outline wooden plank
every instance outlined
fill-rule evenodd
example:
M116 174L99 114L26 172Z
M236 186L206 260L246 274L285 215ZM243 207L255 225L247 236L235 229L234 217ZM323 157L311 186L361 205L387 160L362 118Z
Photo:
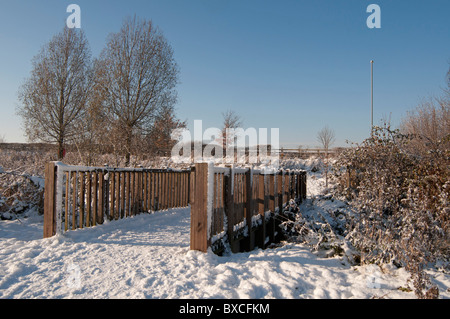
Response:
M142 182L143 172L136 172L137 176L137 181L136 186L137 194L136 199L137 197L137 203L136 207L135 214L138 214L142 212Z
M110 188L109 195L110 193L110 199L109 206L110 204L109 213L109 220L111 220L115 219L116 197L115 195L116 187L116 173L114 172L109 172Z
M97 172L93 172L92 181L92 188L93 196L92 201L93 199L92 208L93 208L92 215L92 226L96 226L97 222L98 206L98 174Z
M195 166L195 176L194 197L194 201L191 210L191 218L190 249L206 252L208 247L208 236L207 232L208 228L207 213L208 168L208 163L197 163Z
M283 194L283 204L286 204L289 200L288 196L289 194L289 173L287 172L284 176Z
M254 249L255 243L254 233L252 231L252 220L253 210L252 203L253 205L252 190L252 171L249 169L244 175L244 183L245 181L244 190L244 194L243 198L244 204L244 216L246 220L247 225L248 237L245 245L247 250L250 251Z
M273 174L270 174L268 178L269 182L269 209L273 214L275 211L275 178Z
M154 207L154 211L158 211L159 210L160 194L160 185L161 187L160 178L160 173L158 172L156 173L155 174L155 185L154 183L155 190Z
M98 176L98 205L97 218L97 222L98 224L102 224L104 219L104 200L105 196L104 181L104 173L99 171Z
M172 172L168 172L168 208L170 208L174 207L174 173Z
M164 174L164 209L167 210L169 206L169 173L166 171Z
M178 174L177 172L177 183L176 181L177 189L177 200L176 207L182 207L183 195L183 179L184 175L183 172L179 172Z
M135 172L135 187L134 185L135 193L135 202L134 215L135 215L139 214L140 208L140 196L139 191L140 193L140 187L141 173L139 172Z
M72 172L72 230L75 230L76 228L77 222L76 224L77 206L77 174L76 172Z
M56 172L57 168L53 161L46 164L45 169L44 207L44 216L43 237L46 238L51 237L56 234Z
M180 176L180 184L181 182L180 188L181 192L180 193L180 207L184 207L186 206L185 202L186 190L186 174L184 171Z
M191 208L193 204L195 199L194 197L195 187L195 167L191 167L191 172L189 176L189 203L191 204Z
M120 218L124 218L124 217L126 213L126 206L128 203L128 201L126 201L126 192L127 190L126 185L126 181L127 179L126 172L121 172L121 195L121 205Z
M143 210L144 212L148 212L148 174L145 170L142 174L143 182L143 189L142 193L143 199Z
M155 178L156 174L153 172L151 172L150 175L150 210L153 211L155 210Z
M79 222L79 228L83 228L84 227L85 219L84 215L85 213L85 194L86 190L85 179L85 174L84 172L80 172L79 174L80 178L80 203Z
M277 176L277 188L278 208L280 213L282 212L283 204L282 194L283 192L283 173L280 171Z
M229 174L224 176L224 192L225 200L224 198L225 214L227 217L227 235L229 242L231 251L234 253L239 252L240 249L239 242L234 240L234 234L233 227L236 222L235 207L234 195L236 185L233 186L231 173ZM231 172L231 167L229 171Z
M257 195L258 199L257 198L258 206L258 212L261 216L263 226L258 238L256 238L256 245L261 248L265 248L265 240L267 236L267 228L265 216L264 197L265 197L264 182L264 176L261 174L259 174L253 178L257 179L255 181L258 185L257 189L258 191Z
M119 219L120 209L120 199L121 201L120 194L120 172L116 172L118 173L114 174L115 176L116 189L114 191L116 194L115 210L114 218L115 220Z
M130 172L130 212L129 216L131 216L134 214L135 208L135 200L136 202L135 193L135 172Z
M90 172L88 172L86 178L87 187L86 192L86 223L85 221L86 227L90 227L91 225L91 215L92 195L92 177Z
M65 188L65 193L64 191L65 197L65 211L64 230L66 231L68 230L69 214L69 206L70 190L70 186L69 181L70 183L70 177L69 172L66 172L65 175L66 179Z

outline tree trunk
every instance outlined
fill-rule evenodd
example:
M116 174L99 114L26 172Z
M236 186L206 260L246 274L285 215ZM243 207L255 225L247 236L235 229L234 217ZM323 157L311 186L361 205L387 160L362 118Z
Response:
M126 139L126 144L125 148L126 154L126 159L125 166L127 167L130 165L131 157L132 137L132 127L127 126Z
M59 141L58 142L58 159L59 161L63 160L65 154L64 150L63 141L61 140Z

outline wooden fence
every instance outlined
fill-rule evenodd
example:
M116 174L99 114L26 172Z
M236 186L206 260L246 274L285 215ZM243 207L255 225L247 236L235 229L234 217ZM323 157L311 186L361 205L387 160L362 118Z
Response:
M263 248L277 239L278 221L277 217L290 199L303 200L306 196L306 172L299 170L282 170L274 172L266 172L252 169L217 167L204 163L197 164L189 170L180 171L156 169L128 169L70 166L57 162L48 162L45 169L44 219L44 238L66 231L102 224L106 219L115 220L135 215L142 212L161 210L191 205L191 226L190 249L206 252L210 246L213 251L220 254L228 244L232 252L246 251L259 247Z
M299 170L286 170L268 173L257 170L215 167L209 164L201 163L194 166L191 175L191 228L190 249L206 252L209 247L215 252L220 254L225 248L228 242L232 252L247 251L259 247L263 248L277 238L277 216L291 198L300 201L306 197L306 172Z
M189 188L190 170L180 171L156 169L128 169L70 166L57 162L48 162L45 169L44 224L44 238L49 237L64 231L93 226L103 223L105 219L114 220L135 215L141 212L154 211L188 206L189 200Z

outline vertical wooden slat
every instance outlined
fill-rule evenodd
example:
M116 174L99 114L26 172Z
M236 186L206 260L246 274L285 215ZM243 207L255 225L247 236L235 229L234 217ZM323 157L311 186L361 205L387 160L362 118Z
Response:
M150 172L150 190L149 195L150 197L149 208L152 212L153 211L155 210L154 205L155 187L154 189L155 176L155 174L154 172Z
M160 174L161 173L157 172L155 174L155 181L154 188L155 186L154 192L155 190L154 201L154 211L158 211L159 210L160 196L160 189L161 185Z
M269 209L273 214L275 211L275 179L273 174L270 174L268 178L269 180Z
M174 207L178 208L179 206L180 208L180 174L182 173L176 172L175 175L174 192L175 190L175 200Z
M283 190L283 173L280 171L277 176L277 195L278 201L277 205L279 209L279 213L280 213L282 212L283 204L282 194Z
M169 186L169 175L167 171L163 173L163 179L164 183L163 190L163 209L166 210L167 210L168 206L168 202Z
M160 210L164 210L165 208L165 198L166 190L165 192L166 184L166 179L165 172L164 174L161 170L160 175L160 179L159 184L160 182L159 191L159 208Z
M121 184L121 174L122 173L118 172L114 175L116 175L116 179L115 184L116 182L116 187L115 191L117 198L116 196L115 209L115 214L114 218L115 220L119 219L120 211L121 193L120 194L121 188L120 190Z
M109 220L113 220L115 218L116 204L115 206L116 198L115 194L116 188L116 173L111 171L110 173L109 171L110 188L110 192L109 190L110 196L110 201L109 206L110 204L109 215Z
M65 217L64 230L66 231L68 230L69 214L69 207L70 189L70 177L69 172L66 172L65 175L66 179L65 188Z
M137 181L136 185L137 193L137 203L136 207L135 214L138 214L142 212L142 186L143 172L141 171L137 172L136 171L137 177Z
M262 224L263 226L258 239L257 237L257 245L262 248L266 247L265 246L265 240L267 236L267 228L265 214L264 199L265 195L264 184L264 175L258 173L256 181L258 184L258 212L261 216L262 220Z
M253 200L252 195L252 173L251 169L247 169L249 170L245 172L244 177L245 184L244 187L244 195L243 199L244 203L244 215L246 220L248 233L246 248L249 251L254 249L255 242L254 239L254 234L252 231L252 217L253 213L252 200Z
M72 230L75 230L77 225L76 221L77 209L77 172L72 172Z
M284 174L283 194L283 204L286 204L288 201L288 197L289 179L289 174L288 172Z
M174 176L173 172L169 172L168 175L168 201L167 208L172 208L173 206L174 193L173 190L173 182Z
M136 194L135 187L135 178L136 180L135 172L130 172L130 215L128 216L132 216L133 215L135 211L136 201L135 192Z
M57 168L54 162L48 162L45 167L45 180L44 203L44 218L43 237L46 238L51 237L56 234L56 172Z
M124 208L125 217L127 217L131 215L130 210L131 212L131 205L130 201L131 193L130 187L131 181L131 172L127 171L126 173L125 171L125 181L126 187L125 194L126 202Z
M231 170L233 169L229 168L230 173L225 176L224 179L225 203L224 201L225 207L225 214L227 217L227 235L232 252L236 252L236 248L234 244L234 240L233 227L235 222L234 205L234 193L233 195L234 188L232 184L232 177Z
M125 172L120 172L120 198L121 196L120 203L120 216L117 218L123 218L125 214L125 196L126 176Z
M92 226L94 226L97 224L98 206L98 174L97 172L93 172L92 177L92 189L93 195L92 202L93 200L92 206L93 210L92 211Z
M194 197L195 185L195 167L192 167L191 170L189 180L189 202L191 206L191 208L193 204L195 199Z
M97 222L98 224L102 224L104 219L104 204L105 192L104 173L99 171L98 176L98 205L97 218Z
M84 172L80 172L79 174L80 178L80 202L79 221L79 228L83 228L84 227L85 219L84 215L85 211L85 191L86 193L85 186L86 188L85 181L85 174Z
M86 223L85 221L86 227L90 227L91 225L91 214L92 194L92 181L91 172L88 172L86 178L87 187L86 194Z

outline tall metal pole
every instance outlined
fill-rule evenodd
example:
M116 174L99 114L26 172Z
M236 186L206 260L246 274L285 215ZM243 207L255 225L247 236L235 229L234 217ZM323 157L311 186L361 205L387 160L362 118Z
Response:
M374 61L372 60L370 61L371 65L371 138L373 135L373 65Z

